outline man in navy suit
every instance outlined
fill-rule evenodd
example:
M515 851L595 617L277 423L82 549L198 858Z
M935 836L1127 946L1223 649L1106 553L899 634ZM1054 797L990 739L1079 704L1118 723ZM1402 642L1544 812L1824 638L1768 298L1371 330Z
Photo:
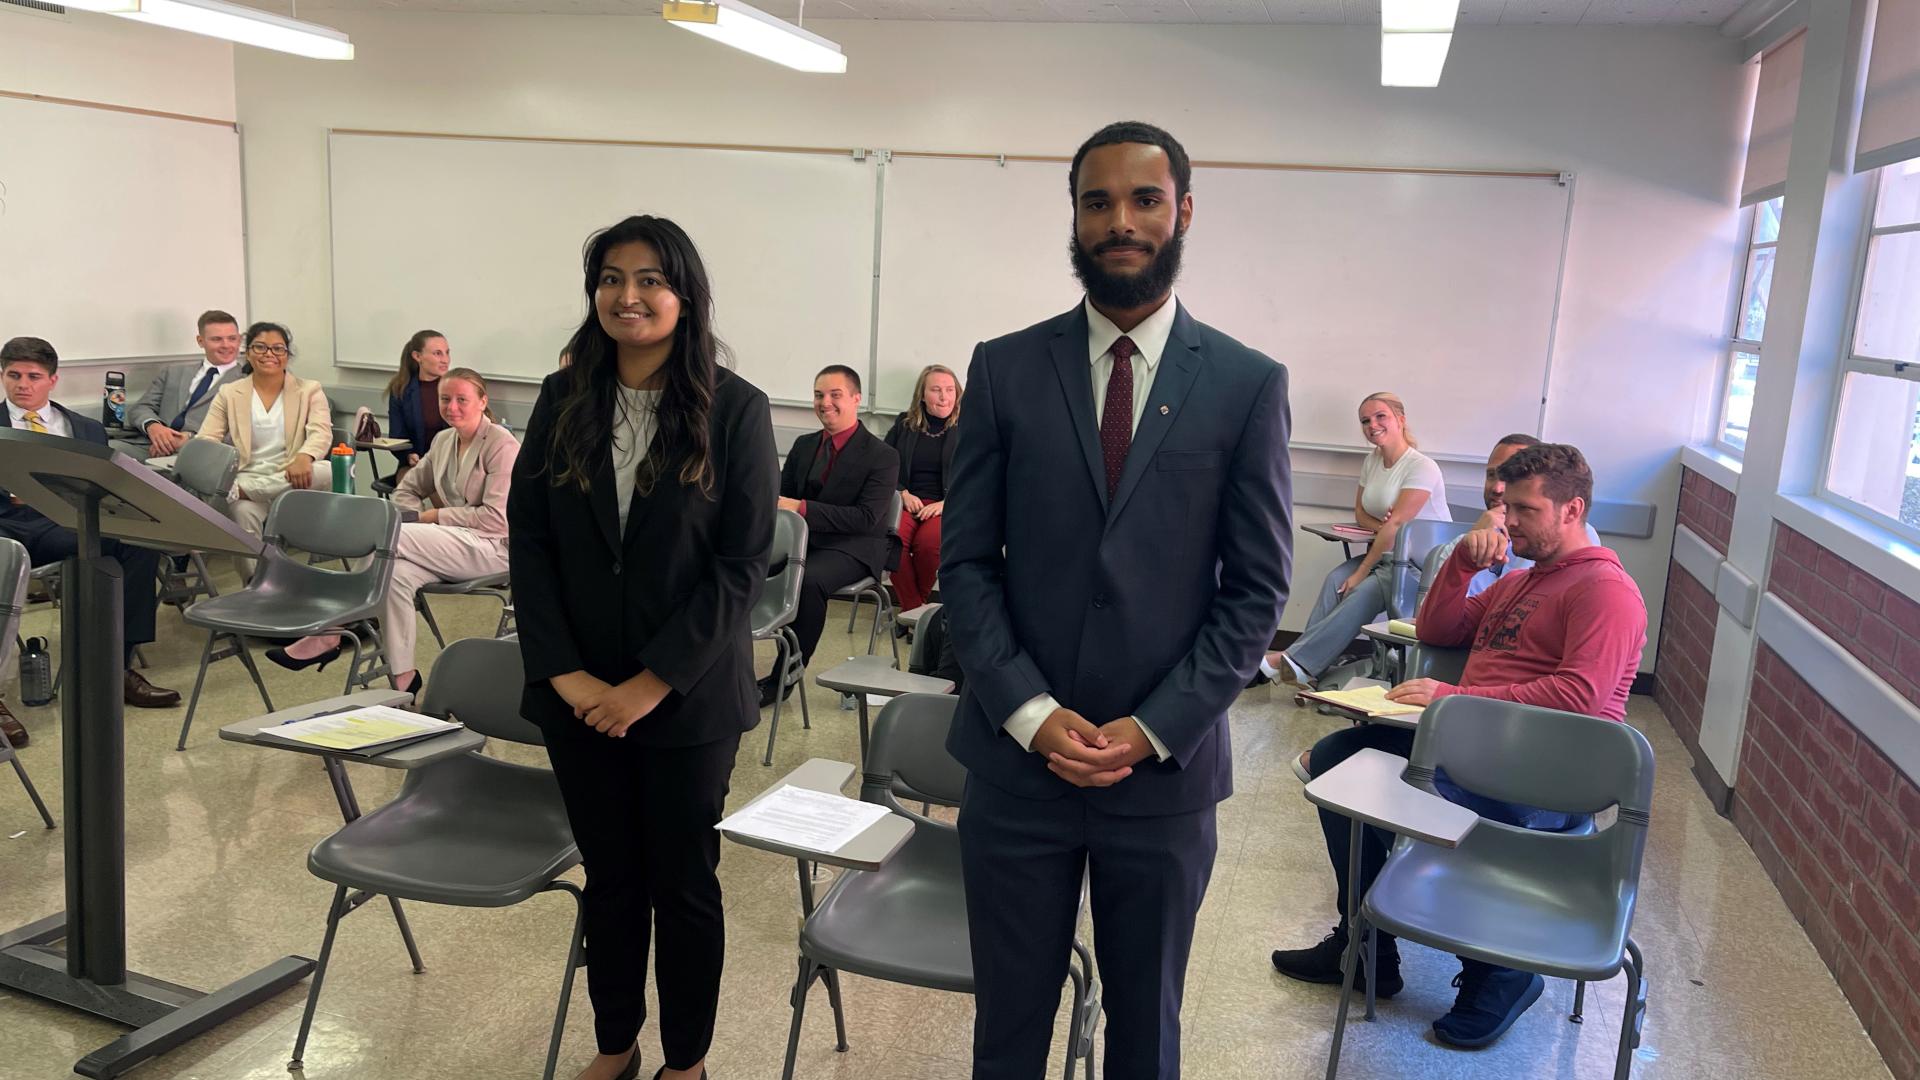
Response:
M1292 537L1286 369L1192 317L1171 295L1193 206L1188 158L1179 143L1159 128L1128 121L1107 126L1078 150L1068 177L1074 210L1072 259L1087 298L1068 313L976 347L948 505L940 579L965 684L947 745L970 773L958 820L976 984L974 1077L1031 1080L1043 1073L1085 874L1105 997L1107 1077L1178 1077L1180 1013L1187 956L1216 850L1215 807L1232 789L1227 711L1273 636L1287 597Z
M50 401L58 380L58 356L50 342L34 337L15 337L0 347L0 380L4 380L7 402L0 416L7 426L82 440L102 446L109 445L106 431L99 423ZM102 553L119 561L123 570L124 645L129 658L134 646L155 640L157 551L121 543L110 538L102 540ZM67 558L77 551L77 536L72 530L57 525L36 510L0 490L0 535L21 542L35 567ZM152 685L129 665L124 674L124 704L147 708L169 708L179 704L178 692ZM9 736L17 743L24 742L9 730Z

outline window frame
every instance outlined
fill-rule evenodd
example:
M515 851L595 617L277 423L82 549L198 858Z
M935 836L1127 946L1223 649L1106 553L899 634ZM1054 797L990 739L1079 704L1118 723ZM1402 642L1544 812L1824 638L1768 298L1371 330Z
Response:
M1912 544L1920 545L1920 528L1835 491L1831 486L1832 459L1848 376L1856 373L1920 382L1920 362L1895 360L1856 353L1855 344L1859 329L1860 308L1865 296L1865 273L1870 264L1874 242L1881 236L1920 232L1920 221L1881 227L1875 227L1885 169L1899 167L1905 162L1894 162L1873 170L1872 190L1865 200L1865 227L1853 270L1845 336L1836 368L1826 433L1819 469L1816 495L1823 501L1897 535Z
M1777 230L1773 241L1755 241L1762 206L1778 200L1781 205L1776 219L1784 224L1784 196L1780 195L1742 208L1741 228L1745 239L1737 267L1737 281L1726 342L1721 354L1717 384L1718 405L1711 437L1712 448L1737 459L1744 459L1744 444L1735 444L1727 438L1728 424L1734 379L1732 365L1737 354L1750 354L1760 359L1762 355L1762 340L1740 337L1756 252L1762 249L1777 250L1779 242Z

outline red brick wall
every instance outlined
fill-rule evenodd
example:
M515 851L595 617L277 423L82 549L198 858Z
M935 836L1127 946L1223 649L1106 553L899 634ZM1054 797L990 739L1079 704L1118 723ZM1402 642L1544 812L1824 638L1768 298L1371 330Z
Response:
M1676 562L1670 565L1655 664L1655 700L1689 749L1696 752L1716 630L1717 602L1709 590Z
M1682 467L1682 482L1677 511L1678 522L1687 526L1724 554L1728 549L1734 509L1734 493L1690 469Z
M1838 982L1898 1080L1920 1080L1920 785L1900 771L1769 647L1760 645L1753 679L1731 815ZM1920 607L1783 525L1777 532L1768 588L1915 701L1915 683L1898 669L1920 676L1911 637L1920 630Z

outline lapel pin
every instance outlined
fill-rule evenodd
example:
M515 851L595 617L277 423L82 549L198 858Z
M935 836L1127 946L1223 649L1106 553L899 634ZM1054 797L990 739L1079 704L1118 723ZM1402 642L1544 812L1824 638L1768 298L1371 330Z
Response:
M1170 412L1170 406L1163 404L1159 410L1161 415L1168 415Z

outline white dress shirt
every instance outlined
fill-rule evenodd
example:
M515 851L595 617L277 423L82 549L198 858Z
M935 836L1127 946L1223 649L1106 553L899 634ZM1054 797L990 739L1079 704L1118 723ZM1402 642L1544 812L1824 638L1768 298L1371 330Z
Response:
M1150 395L1157 368L1169 338L1177 307L1176 299L1171 294L1160 307L1125 334L1136 348L1131 360L1134 381L1132 428L1136 433ZM1107 388L1114 366L1113 345L1124 333L1109 319L1092 306L1090 300L1085 302L1088 325L1088 343L1096 432L1102 423ZM1061 704L1049 693L1041 693L1021 706L1007 720L1002 729L1025 749L1031 749L1031 741L1044 722ZM1164 762L1170 753L1141 716L1133 716L1157 757Z
M50 400L47 405L36 411L40 423L49 434L72 438L73 433L65 415ZM7 404L12 426L20 430L31 430L25 415L26 410L21 409L9 400Z

